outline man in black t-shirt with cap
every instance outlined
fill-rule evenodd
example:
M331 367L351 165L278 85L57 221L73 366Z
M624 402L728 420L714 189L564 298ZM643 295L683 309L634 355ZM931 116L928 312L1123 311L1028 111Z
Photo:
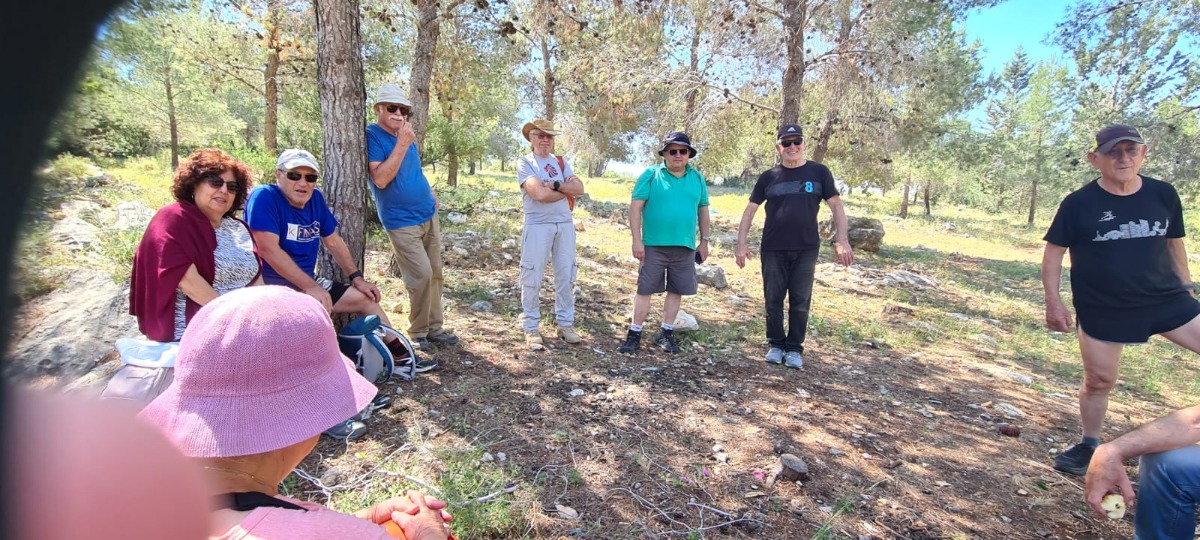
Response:
M1116 381L1120 356L1124 345L1145 343L1155 333L1193 351L1200 353L1200 304L1194 297L1183 238L1185 234L1181 201L1172 185L1139 174L1147 153L1145 141L1134 127L1119 124L1106 127L1096 133L1096 147L1086 157L1101 176L1064 198L1044 239L1046 243L1041 269L1046 305L1045 323L1053 331L1068 332L1073 321L1059 294L1063 255L1070 250L1072 300L1076 311L1077 335L1084 367L1084 380L1078 395L1082 424L1082 441L1057 456L1054 467L1060 471L1083 476L1101 435L1109 393Z
M761 174L751 194L740 223L735 262L743 268L748 257L747 237L757 208L766 202L766 214L761 247L762 273L769 349L765 358L768 363L782 364L795 369L803 366L803 344L806 334L816 262L819 251L817 220L820 201L824 200L832 213L836 231L834 246L837 262L849 266L853 261L853 252L848 240L848 221L831 173L823 164L805 160L802 128L794 124L785 124L778 129L776 147L781 159L781 164ZM785 295L788 300L788 329L784 331L783 304Z

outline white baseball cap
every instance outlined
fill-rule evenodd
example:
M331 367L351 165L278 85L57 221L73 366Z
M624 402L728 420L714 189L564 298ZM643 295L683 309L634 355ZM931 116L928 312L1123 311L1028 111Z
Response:
M376 99L373 105L377 105L380 103L393 103L412 108L412 104L407 97L405 91L397 85L388 83L379 87Z
M319 173L320 171L316 158L308 151L301 149L286 149L280 155L277 161L277 169L287 171L299 167L308 167Z

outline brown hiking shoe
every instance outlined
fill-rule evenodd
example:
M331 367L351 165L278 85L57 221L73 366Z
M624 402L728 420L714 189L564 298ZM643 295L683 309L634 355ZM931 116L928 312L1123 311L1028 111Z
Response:
M558 329L558 336L569 344L578 344L582 342L581 336L571 327L566 327L560 326Z

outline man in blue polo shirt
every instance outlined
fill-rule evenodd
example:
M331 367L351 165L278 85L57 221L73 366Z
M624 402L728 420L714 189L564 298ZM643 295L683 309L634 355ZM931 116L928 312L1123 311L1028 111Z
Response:
M337 231L338 222L328 207L321 192L315 187L319 176L319 167L314 156L305 150L291 149L284 151L277 160L276 184L259 186L248 197L245 216L263 261L263 278L265 283L291 287L314 297L330 312L378 316L384 324L390 326L390 321L379 303L381 297L379 289L364 278L346 244ZM339 283L314 276L319 251L322 244L349 279L350 283ZM426 371L437 365L432 359L423 359L418 366L418 371ZM407 354L392 336L388 344L398 356Z
M442 299L443 279L439 223L436 198L428 181L423 173L412 126L408 120L413 108L403 90L396 85L386 84L379 88L373 108L378 120L365 128L371 191L375 201L378 215L393 247L410 302L408 334L417 345L424 348L434 344L455 345L459 338L444 328Z

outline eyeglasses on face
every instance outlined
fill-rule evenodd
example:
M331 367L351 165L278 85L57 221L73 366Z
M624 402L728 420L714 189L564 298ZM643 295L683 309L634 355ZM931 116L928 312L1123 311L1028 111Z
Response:
M293 171L286 171L285 174L286 178L293 181L298 181L303 180L310 184L315 183L319 180L319 174L303 174Z
M1127 156L1131 158L1138 156L1141 151L1141 146L1136 144L1135 144L1124 147L1115 147L1103 153L1110 159L1119 159L1123 156Z
M225 186L229 192L237 192L240 187L240 183L236 181L226 181L218 175L208 175L202 179L211 187L218 190L223 186Z
M786 148L790 147L794 145L803 145L803 138L798 138L796 139L791 139L780 141L779 144L781 147Z
M554 136L550 134L543 132L538 131L534 132L531 132L531 137L539 139L553 139Z
M399 105L390 104L385 106L386 111L389 113L395 113L398 111L405 117L409 116L412 110Z
M672 156L681 155L689 155L691 151L687 148L678 148L674 149L668 149L665 153Z

